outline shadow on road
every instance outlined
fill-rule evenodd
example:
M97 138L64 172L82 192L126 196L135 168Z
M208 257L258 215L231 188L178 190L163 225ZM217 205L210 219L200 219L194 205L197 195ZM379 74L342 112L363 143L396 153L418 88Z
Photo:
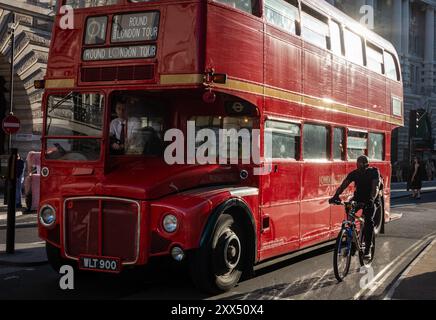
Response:
M391 298L395 300L436 300L436 272L430 272L408 277L403 279L395 290L394 294ZM371 300L379 300L384 298L387 290L380 295L371 297Z

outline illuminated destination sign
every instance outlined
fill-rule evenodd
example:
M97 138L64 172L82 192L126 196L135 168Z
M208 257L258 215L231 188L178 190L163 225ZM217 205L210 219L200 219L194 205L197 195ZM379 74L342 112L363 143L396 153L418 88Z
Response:
M152 41L157 39L159 28L159 12L143 12L141 13L119 15L115 15L113 19L111 38L111 43L118 43L140 41Z
M83 60L86 61L115 60L116 59L128 59L147 58L151 58L155 57L156 53L156 45L144 45L140 46L117 47L101 48L92 48L84 50L83 55Z

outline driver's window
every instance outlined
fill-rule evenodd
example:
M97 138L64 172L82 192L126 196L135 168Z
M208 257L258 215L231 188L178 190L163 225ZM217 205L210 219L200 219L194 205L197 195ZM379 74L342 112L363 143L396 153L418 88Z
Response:
M111 112L112 116L109 128L110 146L110 155L137 155L158 156L162 154L163 148L163 133L164 119L162 113L162 106L143 96L136 96L133 95L125 97L116 97L113 102Z

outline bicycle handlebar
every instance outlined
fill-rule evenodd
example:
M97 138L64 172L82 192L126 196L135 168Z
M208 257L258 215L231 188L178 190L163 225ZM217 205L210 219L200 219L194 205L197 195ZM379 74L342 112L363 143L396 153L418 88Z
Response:
M347 201L342 202L341 200L336 200L330 201L329 199L329 203L335 205L341 205L346 207L346 208L350 206L350 207L354 208L354 212L356 212L361 209L365 206L365 203L359 203L355 201L345 202ZM358 217L348 211L347 214L354 218L359 220L359 221L363 222L365 220L361 217Z

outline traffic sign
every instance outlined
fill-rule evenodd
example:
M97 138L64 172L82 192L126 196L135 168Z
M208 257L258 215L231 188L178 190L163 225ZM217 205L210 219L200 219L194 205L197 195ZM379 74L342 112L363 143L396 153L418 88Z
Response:
M7 134L14 134L19 131L20 127L20 121L16 116L12 115L7 115L9 116L5 117L2 123L2 127L4 132Z

